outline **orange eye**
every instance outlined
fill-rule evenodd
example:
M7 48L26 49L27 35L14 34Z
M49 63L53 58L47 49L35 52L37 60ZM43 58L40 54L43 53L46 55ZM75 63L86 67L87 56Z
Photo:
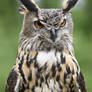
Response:
M64 27L66 23L66 22L65 18L61 24L61 27Z
M43 26L40 22L41 21L35 21L34 23L35 27L39 29L44 27Z

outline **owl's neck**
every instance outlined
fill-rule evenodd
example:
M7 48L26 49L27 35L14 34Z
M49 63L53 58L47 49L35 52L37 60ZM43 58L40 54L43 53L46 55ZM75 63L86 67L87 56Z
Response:
M38 37L39 35L38 36L31 38L29 38L21 37L20 41L19 46L20 47L26 52L26 51L29 52L33 50L38 51L52 51L50 50L61 51L59 52L64 51L66 52L69 53L71 52L73 55L74 53L74 51L72 43L69 41L70 42L66 41L62 41L54 44L55 43L49 43L51 42L45 41L45 40Z

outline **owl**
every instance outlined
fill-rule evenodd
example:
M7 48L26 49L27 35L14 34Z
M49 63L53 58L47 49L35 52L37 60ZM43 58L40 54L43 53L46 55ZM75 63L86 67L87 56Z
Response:
M22 3L22 7L18 10L23 14L24 14L24 18L22 30L20 33L20 37L19 41L18 52L16 59L16 62L12 68L6 83L5 92L87 92L87 90L85 84L84 77L81 71L78 63L76 59L74 54L73 41L73 26L72 15L70 11L77 2L77 0L65 0L62 8L58 9L40 9L39 7L34 1L30 0L21 0L19 1Z

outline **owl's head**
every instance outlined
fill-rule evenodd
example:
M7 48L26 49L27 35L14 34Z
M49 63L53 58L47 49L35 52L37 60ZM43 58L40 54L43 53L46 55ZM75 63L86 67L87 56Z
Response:
M73 24L71 16L71 13L68 11L76 4L77 0L66 0L64 3L63 8L59 9L41 9L31 0L20 0L22 4L23 4L21 8L19 9L21 13L25 15L24 19L23 28L21 34L21 40L22 38L26 38L30 41L28 42L31 43L33 48L36 49L34 48L39 48L40 50L40 46L43 50L44 47L48 49L48 48L52 47L57 48L62 48L60 49L64 48L73 47L71 46L73 43L72 38ZM35 47L34 45L35 43Z

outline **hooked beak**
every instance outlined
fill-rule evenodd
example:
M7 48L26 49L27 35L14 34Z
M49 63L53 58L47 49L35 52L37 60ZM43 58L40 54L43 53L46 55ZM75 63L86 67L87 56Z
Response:
M50 32L51 38L53 42L55 42L56 36L56 32L54 28L52 28Z

